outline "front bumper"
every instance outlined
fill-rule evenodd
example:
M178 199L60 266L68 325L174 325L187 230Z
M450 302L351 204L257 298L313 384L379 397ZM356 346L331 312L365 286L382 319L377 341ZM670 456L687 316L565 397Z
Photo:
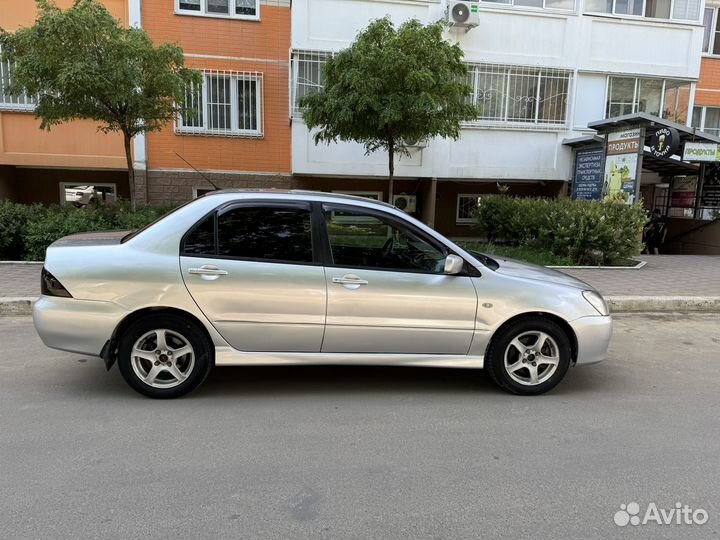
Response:
M52 348L70 352L95 356L100 356L103 346L111 337L116 327L128 312L116 304L110 302L82 300L42 295L35 303L33 309L33 320L36 331L45 345Z
M612 320L610 316L585 316L577 319L569 323L576 335L578 347L577 364L591 364L603 361L607 358L608 348L612 333Z

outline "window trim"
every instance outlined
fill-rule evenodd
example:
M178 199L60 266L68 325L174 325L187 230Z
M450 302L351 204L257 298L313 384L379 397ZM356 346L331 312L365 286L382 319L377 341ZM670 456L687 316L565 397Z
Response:
M4 99L11 97L4 92L2 74L5 73L8 81L11 81L11 71L13 68L9 60L4 62L1 58L2 56L2 46L0 43L0 111L7 112L33 112L36 108L37 104L34 99L23 92L22 98L25 103L16 103L4 100Z
M393 272L426 275L448 275L443 272L422 271L414 269L404 269L335 264L332 255L332 249L329 232L327 231L326 216L331 213L338 211L361 212L388 222L402 231L409 232L439 251L446 257L451 254L461 257L465 262L463 272L452 276L469 276L467 261L459 254L444 244L420 229L392 214L376 209L338 203L320 203L320 216L322 216L322 227L325 232L324 236L325 248L325 256L324 267L329 268L339 268L356 269L366 271Z
M611 97L610 93L611 89L611 78L622 79L634 79L634 84L632 110L630 114L634 114L638 112L640 94L640 81L647 80L658 80L662 81L662 87L660 96L659 113L659 117L674 122L682 124L687 124L687 117L685 123L673 119L664 117L664 112L666 93L668 89L667 84L668 81L679 82L689 86L689 96L692 95L692 81L667 77L660 77L614 74L609 74L606 78L605 101L605 118L611 118L610 113ZM691 101L689 98L687 115L688 119L692 117Z
M201 101L203 126L183 126L182 114L178 114L174 126L174 133L180 135L199 135L203 136L260 138L264 137L264 77L262 72L249 72L214 70L202 70L203 78L201 93ZM225 77L230 78L230 113L231 129L225 129L209 128L207 124L209 116L207 108L208 104L208 80L210 76ZM257 126L256 130L232 128L238 121L239 109L239 96L237 84L240 80L251 80L256 86L256 93L257 97L255 111Z
M694 114L694 109L701 109L700 118L700 125L696 126L691 126L696 128L705 133L716 136L720 136L720 125L716 128L710 128L717 133L709 132L705 131L707 126L705 126L707 115L707 109L716 109L720 110L720 106L706 105L699 105L695 104L693 107L693 111L690 115L691 123L692 125L692 117Z
M702 21L703 25L703 42L705 29L704 22L704 14L706 10L712 10L712 15L710 23L710 34L708 44L708 51L701 51L701 56L706 57L716 58L720 57L720 53L714 53L713 50L716 39L720 33L720 29L717 28L720 8L706 5L703 10L703 17Z
M640 21L671 23L682 24L686 24L689 22L702 24L702 13L698 13L698 18L693 19L679 18L675 18L673 15L675 4L675 0L671 0L670 7L669 17L665 18L651 17L644 15L647 7L647 0L642 0L642 15L638 15L623 13L615 13L615 7L618 0L610 0L612 3L612 11L608 12L583 10L583 14L594 16L601 16ZM698 10L702 12L703 10Z
M200 10L197 11L179 8L181 0L175 0L174 5L174 11L175 15L214 18L237 20L260 21L260 0L255 0L256 8L256 13L254 16L248 15L241 15L235 14L233 8L234 0L228 0L229 8L230 13L226 14L209 12L207 10L207 0L200 0Z
M456 225L471 225L476 222L471 218L462 218L459 216L460 204L460 200L462 197L469 198L474 198L478 199L487 194L465 193L458 193L456 199L456 208L455 221Z
M384 202L384 191L364 190L345 190L339 189L337 190L332 190L332 194L333 193L363 197L367 198L369 200L376 200L380 202ZM369 194L375 195L379 198L373 199L364 196Z
M180 239L179 250L180 257L187 257L207 259L292 265L307 266L323 266L323 256L321 252L321 242L316 231L316 218L312 203L308 201L286 200L273 200L262 199L256 200L228 201L214 208L203 216L190 226ZM295 209L305 210L310 214L312 262L293 261L248 257L222 255L218 254L219 244L219 217L223 214L241 207L257 208L261 207ZM184 248L187 237L211 215L214 220L215 254L186 253Z
M485 128L491 128L542 131L565 131L569 125L571 114L571 102L575 86L576 72L570 69L547 66L532 66L516 64L503 64L488 62L466 62L470 79L468 83L472 90L471 100L477 102L479 93L478 82L480 76L488 73L493 77L502 77L502 102L500 106L500 114L492 118L479 118L461 123L462 129ZM532 97L535 104L533 118L518 119L511 116L510 89L513 77L531 78L537 78L537 86ZM554 122L545 120L540 118L540 96L543 83L555 79L562 80L568 85L564 100L562 121Z
M542 0L543 5L541 7L524 5L516 5L514 0L510 0L507 2L487 0L480 0L480 5L483 7L488 7L501 9L526 10L532 12L546 12L554 14L560 14L569 15L577 13L578 4L578 0L573 0L573 7L571 8L546 7L547 0Z

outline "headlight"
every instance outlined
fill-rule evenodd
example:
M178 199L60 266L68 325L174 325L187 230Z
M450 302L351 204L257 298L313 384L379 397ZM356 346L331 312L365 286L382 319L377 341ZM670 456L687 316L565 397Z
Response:
M594 291L588 291L583 291L583 296L601 315L605 316L609 315L609 309L607 304L601 295Z

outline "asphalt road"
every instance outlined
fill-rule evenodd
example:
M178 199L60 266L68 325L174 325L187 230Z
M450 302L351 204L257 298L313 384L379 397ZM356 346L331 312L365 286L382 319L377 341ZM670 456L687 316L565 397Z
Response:
M401 368L225 368L216 370L201 389L181 401L152 401L127 389L116 368L108 374L99 360L48 350L39 341L28 318L0 318L0 539L178 539L511 538L596 539L615 538L720 538L720 316L716 315L618 316L609 362L570 370L565 382L551 394L534 398L515 397L498 391L484 374L472 371ZM677 502L708 512L705 525L615 525L613 515L629 502L671 510Z

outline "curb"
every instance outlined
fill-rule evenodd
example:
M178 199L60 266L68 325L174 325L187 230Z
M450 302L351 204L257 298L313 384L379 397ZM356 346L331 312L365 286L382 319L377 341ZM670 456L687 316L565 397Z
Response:
M605 298L609 305L612 313L668 312L720 312L720 296L703 297L687 296L607 296ZM0 316L26 316L32 314L32 306L36 298L30 297L0 297Z
M31 297L0 297L0 316L26 316L32 314L32 306L37 298Z
M607 296L605 298L609 305L612 313L653 312L720 312L720 296L710 296L706 297L690 296Z

